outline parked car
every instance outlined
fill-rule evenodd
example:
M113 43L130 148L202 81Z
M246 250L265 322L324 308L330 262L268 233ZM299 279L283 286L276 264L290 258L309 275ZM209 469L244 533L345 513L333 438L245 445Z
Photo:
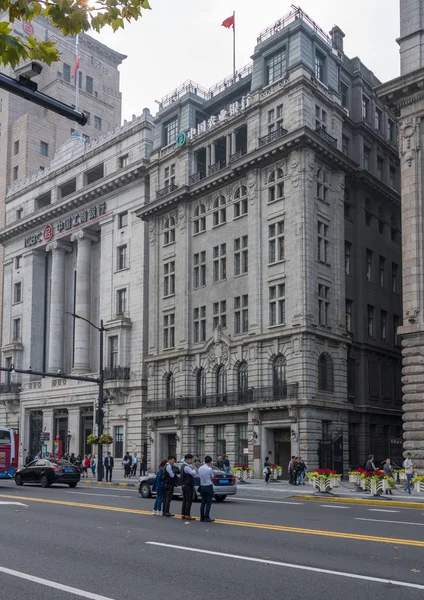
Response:
M80 480L80 470L68 461L51 459L41 459L31 462L25 467L19 468L15 475L15 481L16 485L21 486L25 483L37 484L38 482L43 487L47 488L53 484L67 484L70 488L75 488Z
M224 501L228 495L235 495L237 492L236 478L218 469L213 468L213 475L214 497L216 501ZM156 475L155 473L139 477L139 493L144 498L149 498L156 493L152 491ZM194 476L194 484L193 499L195 500L200 499L200 494L197 490L200 484L200 480L198 476ZM178 486L175 488L174 495L178 497L182 497L182 488ZM180 470L183 465L179 463L175 465Z

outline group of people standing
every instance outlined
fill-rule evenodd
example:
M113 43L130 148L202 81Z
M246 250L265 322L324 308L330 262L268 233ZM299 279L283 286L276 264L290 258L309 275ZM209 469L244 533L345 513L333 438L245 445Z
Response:
M63 456L63 460L68 461L80 470L81 474L81 478L88 478L88 473L90 469L93 477L95 477L97 468L97 458L95 454L89 455L85 454L83 458L79 455L75 456L74 452L70 454L66 453Z
M181 518L187 521L192 521L197 519L191 515L191 510L194 493L194 479L197 475L201 481L197 491L201 494L200 517L200 522L212 522L215 520L210 517L210 511L214 493L212 478L213 474L212 466L213 462L211 456L206 456L204 464L197 468L192 454L186 454L180 469L175 466L176 460L175 456L170 455L167 460L163 460L159 465L152 491L156 492L156 498L152 514L167 517L172 517L174 516L170 511L171 502L173 497L175 487L181 485L183 496Z
M124 478L129 478L137 476L138 463L140 466L140 476L144 475L146 471L146 462L144 453L141 457L140 461L136 452L131 456L128 451L127 451L121 464L124 466Z
M289 462L288 467L289 480L289 484L294 485L305 485L305 476L307 471L307 467L301 456L292 456Z
M412 455L409 453L407 453L406 458L403 462L403 468L405 469L406 479L404 489L404 491L411 495L412 492L412 481L414 474L414 466L412 460L411 461ZM394 467L392 463L390 458L387 458L383 466L384 476L393 477ZM368 473L376 470L374 455L369 455L368 461L366 462L365 469ZM391 489L386 490L386 495L388 494L392 495Z

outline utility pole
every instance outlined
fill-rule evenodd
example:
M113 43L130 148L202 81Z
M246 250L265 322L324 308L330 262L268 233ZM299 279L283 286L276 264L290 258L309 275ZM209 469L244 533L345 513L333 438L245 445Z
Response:
M103 408L104 400L104 372L103 359L104 333L105 329L103 323L103 319L100 322L100 328L98 328L100 335L99 349L100 353L99 360L98 405L98 411L96 411L96 415L98 415L98 438L103 434L104 418ZM97 481L101 482L103 478L103 446L99 441L98 448L97 477Z

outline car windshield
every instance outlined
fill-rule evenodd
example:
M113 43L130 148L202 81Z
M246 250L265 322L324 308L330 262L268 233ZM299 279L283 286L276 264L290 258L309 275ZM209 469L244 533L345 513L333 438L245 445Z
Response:
M63 460L51 459L48 461L53 465L64 466L68 467L72 467L72 464L67 461Z

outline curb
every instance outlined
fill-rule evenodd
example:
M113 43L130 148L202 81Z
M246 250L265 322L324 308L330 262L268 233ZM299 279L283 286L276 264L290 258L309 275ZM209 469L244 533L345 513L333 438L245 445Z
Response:
M356 499L337 497L339 498L323 496L318 497L310 496L297 495L295 496L290 496L290 498L295 499L299 499L313 501L318 501L322 502L325 498L325 502L341 503L373 505L389 506L413 508L424 509L424 502L411 502L387 500Z
M139 483L134 483L114 482L109 482L87 481L80 480L80 484L89 485L117 486L124 487L131 487L138 488Z

